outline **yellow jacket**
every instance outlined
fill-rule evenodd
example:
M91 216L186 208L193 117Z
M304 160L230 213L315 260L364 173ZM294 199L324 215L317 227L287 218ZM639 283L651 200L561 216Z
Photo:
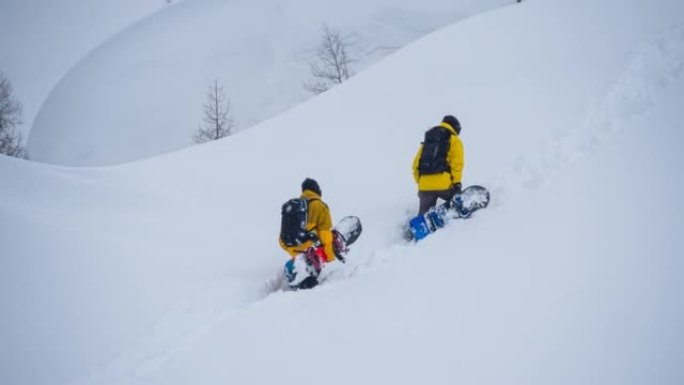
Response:
M318 236L324 248L328 262L335 260L335 256L333 248L332 225L332 218L328 207L321 199L319 195L310 190L304 190L301 197L308 200L307 230L315 232ZM279 240L280 246L290 254L293 258L297 255L305 252L314 242L308 241L301 245L289 247Z
M438 174L420 175L418 169L420 159L423 149L423 144L420 145L413 162L413 175L418 187L419 191L437 191L450 189L452 185L461 182L463 166L464 166L464 154L463 145L457 133L449 124L442 122L439 126L444 127L452 133L450 137L450 145L447 160L450 167L450 172L445 172Z

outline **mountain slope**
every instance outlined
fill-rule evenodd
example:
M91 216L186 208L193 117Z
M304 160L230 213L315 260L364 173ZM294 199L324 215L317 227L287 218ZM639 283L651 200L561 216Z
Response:
M503 0L467 1L430 0L417 4L412 1L381 0L344 2L315 0L291 2L276 0L260 1L258 8L251 2L219 0L193 0L174 5L127 29L89 54L54 87L35 119L27 145L34 159L44 162L77 166L111 165L143 158L189 146L194 132L202 121L202 105L206 102L206 88L216 79L224 87L239 129L245 129L286 110L312 96L301 85L310 78L308 61L312 59L321 39L321 24L326 23L343 35L350 57L356 59L353 67L358 73L383 56L437 28L487 9L511 3Z
M683 206L678 199L684 188L679 176L683 85L684 12L678 1L639 2L528 1L450 26L412 44L338 88L234 137L135 163L109 168L71 169L1 158L0 171L14 183L0 186L3 244L7 246L1 271L2 337L12 349L3 350L2 383L148 384L233 383L463 382L468 383L681 383L683 309L679 276ZM461 119L466 153L465 183L490 186L494 198L489 208L467 222L455 223L419 245L407 245L399 240L398 227L418 205L409 165L425 128L451 112ZM345 265L329 265L327 284L310 292L270 293L285 257L276 244L279 204L299 192L299 184L307 175L318 179L335 218L354 213L364 220L364 232Z
M35 117L50 91L64 75L90 51L134 22L163 8L165 4L158 0L104 0L96 2L84 0L62 0L58 2L37 0L3 0L0 4L0 66L12 83L17 97L22 103L24 125L22 129L27 138Z

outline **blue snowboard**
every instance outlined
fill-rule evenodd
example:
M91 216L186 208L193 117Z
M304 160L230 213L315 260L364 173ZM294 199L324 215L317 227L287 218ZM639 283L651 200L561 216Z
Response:
M437 206L426 213L412 218L409 222L409 227L406 235L407 239L418 241L426 237L434 232L438 229L444 227L446 223L452 219L461 218L468 218L477 210L487 207L490 199L490 195L488 190L481 186L473 185L464 189L461 195L454 197L451 202L445 202Z

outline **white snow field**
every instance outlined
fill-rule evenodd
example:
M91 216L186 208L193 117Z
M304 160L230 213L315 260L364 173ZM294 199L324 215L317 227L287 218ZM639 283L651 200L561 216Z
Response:
M684 86L684 4L677 0L640 1L528 0L455 23L401 49L339 87L234 136L144 160L111 167L71 168L1 157L0 220L0 383L5 384L418 384L683 384L684 326L682 231L684 227L682 130ZM462 122L466 161L463 184L482 184L492 191L492 204L467 221L455 222L417 245L400 240L400 227L417 209L416 188L411 176L411 162L425 129L438 123L444 114L454 114ZM317 178L335 220L351 214L361 217L365 230L344 263L325 266L326 283L310 291L284 292L275 289L286 256L277 244L280 204L298 194L304 177ZM140 115L164 112L153 108Z

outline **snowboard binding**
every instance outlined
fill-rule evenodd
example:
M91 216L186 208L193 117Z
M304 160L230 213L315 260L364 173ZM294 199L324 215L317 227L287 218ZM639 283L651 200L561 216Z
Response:
M347 247L346 242L343 236L337 231L333 230L332 232L333 236L333 248L336 258L341 262L346 263L345 255L349 252L349 248Z
M470 186L463 190L462 194L456 195L450 200L431 209L425 214L416 216L409 221L405 236L407 240L413 240L418 241L426 237L438 229L444 227L451 219L466 219L471 217L474 212L487 207L490 199L490 194L488 190L481 186Z

